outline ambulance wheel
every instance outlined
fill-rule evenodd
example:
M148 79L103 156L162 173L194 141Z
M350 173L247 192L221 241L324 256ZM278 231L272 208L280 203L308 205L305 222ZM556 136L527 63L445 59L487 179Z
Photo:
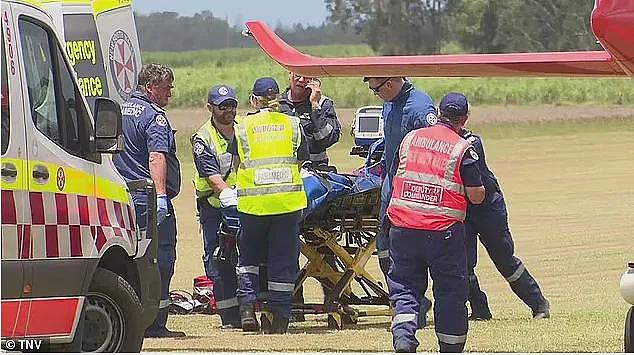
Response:
M132 286L122 277L106 269L97 268L92 280L89 292L84 305L84 323L82 345L82 352L127 352L138 353L141 349L144 333L144 327L142 313L142 304Z
M626 317L625 327L624 342L624 347L625 353L634 353L634 305L629 310Z

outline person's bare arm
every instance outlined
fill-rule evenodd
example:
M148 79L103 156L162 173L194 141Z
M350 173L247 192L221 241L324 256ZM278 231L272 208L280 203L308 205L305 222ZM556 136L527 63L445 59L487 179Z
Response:
M484 201L485 195L486 190L485 190L484 186L470 187L466 186L465 189L466 195L469 200L472 204L480 204Z
M166 182L167 166L165 154L162 152L150 152L149 157L149 168L151 177L154 182L155 187L157 195L166 195Z
M214 192L218 193L225 189L229 187L220 174L210 176L206 177L206 180L209 185L214 191Z

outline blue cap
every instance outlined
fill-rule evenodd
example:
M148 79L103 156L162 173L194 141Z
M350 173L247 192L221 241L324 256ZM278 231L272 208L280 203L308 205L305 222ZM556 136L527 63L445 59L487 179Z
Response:
M277 83L274 78L270 77L263 77L256 80L253 87L252 93L256 96L266 97L279 94L279 87Z
M218 106L227 100L233 100L237 104L238 102L235 90L231 87L226 85L218 85L211 88L208 94L208 103Z
M463 117L468 115L469 111L469 104L466 96L460 93L450 92L444 96L440 103L439 108L441 115L447 117Z

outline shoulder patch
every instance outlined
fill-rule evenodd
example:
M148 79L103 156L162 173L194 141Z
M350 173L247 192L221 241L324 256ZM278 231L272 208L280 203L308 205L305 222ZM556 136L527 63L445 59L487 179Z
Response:
M471 135L467 137L466 140L471 143L473 143L477 141L477 138L475 136Z
M198 156L204 152L204 145L200 142L196 142L193 147L193 151L196 156Z
M162 114L158 114L155 118L156 124L163 127L167 126L167 121L166 117Z
M474 161L475 160L479 160L479 156L478 155L475 151L474 149L470 149L470 154Z
M433 126L434 125L438 122L438 118L436 114L431 112L427 114L426 119L427 122L429 126Z

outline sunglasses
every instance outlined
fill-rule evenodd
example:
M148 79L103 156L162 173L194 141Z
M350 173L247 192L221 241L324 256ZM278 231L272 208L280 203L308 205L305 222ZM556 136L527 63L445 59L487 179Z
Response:
M380 90L391 78L386 78L382 83L375 87L369 87L370 90L373 91L374 94L378 94Z
M217 106L217 107L220 111L231 110L235 110L237 107L238 106L234 103L230 103L226 104L222 104Z

